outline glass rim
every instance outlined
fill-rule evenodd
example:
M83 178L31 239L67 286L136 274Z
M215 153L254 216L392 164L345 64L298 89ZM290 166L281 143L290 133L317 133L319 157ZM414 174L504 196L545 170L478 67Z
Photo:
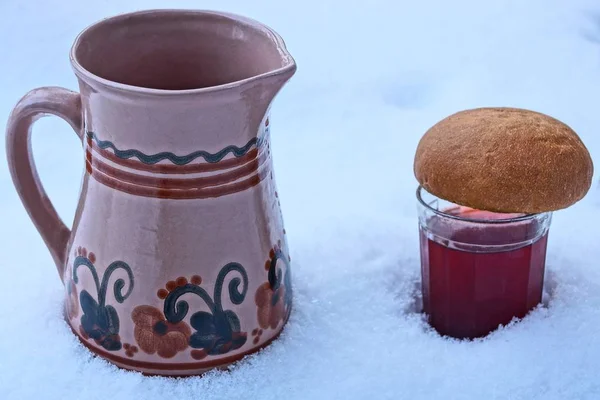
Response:
M421 193L423 190L428 192L420 184L417 188L416 193L417 198L421 205L428 209L437 215L442 217L460 221L482 224L495 225L512 223L530 220L549 213L547 212L528 214L524 214L517 217L496 219L483 219L467 218L456 215L450 214L434 208L422 198Z

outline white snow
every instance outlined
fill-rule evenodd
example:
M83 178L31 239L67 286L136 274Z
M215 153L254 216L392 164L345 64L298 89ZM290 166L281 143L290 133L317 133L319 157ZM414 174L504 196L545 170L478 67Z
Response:
M596 173L591 191L581 203L555 214L550 235L548 261L551 293L547 306L477 342L459 342L442 338L429 330L412 304L419 277L417 224L412 165L414 150L421 134L440 118L462 109L488 105L517 106L545 112L566 122L580 134L600 169L600 9L595 0L421 1L242 1L64 1L26 2L3 0L0 4L0 77L0 122L3 127L13 104L30 88L51 84L77 89L67 56L74 36L87 25L108 15L145 8L198 8L223 10L247 15L270 25L283 36L298 64L298 72L276 100L271 121L276 174L294 265L295 309L284 335L268 349L237 364L233 371L182 380L146 377L116 368L91 355L74 338L61 318L62 288L52 260L19 201L8 174L4 152L0 152L1 217L0 314L0 399L331 399L600 399L600 187ZM34 131L34 153L46 188L65 221L72 221L77 202L83 162L80 146L67 124L56 118L39 120Z

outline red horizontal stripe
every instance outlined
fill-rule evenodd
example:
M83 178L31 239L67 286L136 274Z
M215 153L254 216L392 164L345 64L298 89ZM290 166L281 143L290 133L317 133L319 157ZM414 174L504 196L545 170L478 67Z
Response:
M117 190L134 195L157 198L170 199L193 199L214 198L246 190L256 185L262 181L269 172L269 168L264 168L259 172L246 179L233 183L225 185L203 188L181 189L169 189L145 186L141 186L118 180L101 172L97 169L93 169L89 162L86 161L86 169L91 172L91 176L100 183Z

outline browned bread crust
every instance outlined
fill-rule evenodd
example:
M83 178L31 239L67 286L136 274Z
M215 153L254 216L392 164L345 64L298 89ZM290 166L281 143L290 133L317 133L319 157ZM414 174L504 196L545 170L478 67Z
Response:
M593 164L589 152L577 134L565 124L547 115L527 110L511 108L480 108L458 112L449 116L431 127L420 140L414 160L414 172L417 179L425 189L436 196L461 205L489 211L511 213L538 213L566 208L583 198L590 188L593 172Z

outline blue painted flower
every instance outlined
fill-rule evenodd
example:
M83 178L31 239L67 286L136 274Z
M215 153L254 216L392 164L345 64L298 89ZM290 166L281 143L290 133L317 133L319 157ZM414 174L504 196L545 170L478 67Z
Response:
M190 338L189 343L191 347L204 350L207 355L216 355L223 354L241 347L246 343L248 333L240 331L240 321L234 312L227 310L213 314L204 311L194 313L190 320L190 324L196 331Z
M75 286L79 282L78 269L83 266L88 269L95 284L97 292L97 300L93 298L87 290L82 290L79 295L79 304L83 314L80 319L79 332L84 339L92 339L100 346L109 351L117 351L121 349L122 345L119 333L119 317L114 307L105 304L109 278L115 270L122 269L127 273L129 280L129 287L126 293L121 292L126 282L121 278L114 283L114 294L116 302L121 303L130 295L133 288L133 274L129 265L121 261L115 261L107 267L100 282L94 263L96 259L96 255L83 247L79 247L76 251L72 269L72 281Z
M116 351L121 349L122 345L118 334L119 330L119 320L116 310L110 305L104 306L100 306L85 289L81 291L80 298L80 302L83 313L81 320L81 324L82 330L86 333L88 337L94 340L97 344L110 351Z

